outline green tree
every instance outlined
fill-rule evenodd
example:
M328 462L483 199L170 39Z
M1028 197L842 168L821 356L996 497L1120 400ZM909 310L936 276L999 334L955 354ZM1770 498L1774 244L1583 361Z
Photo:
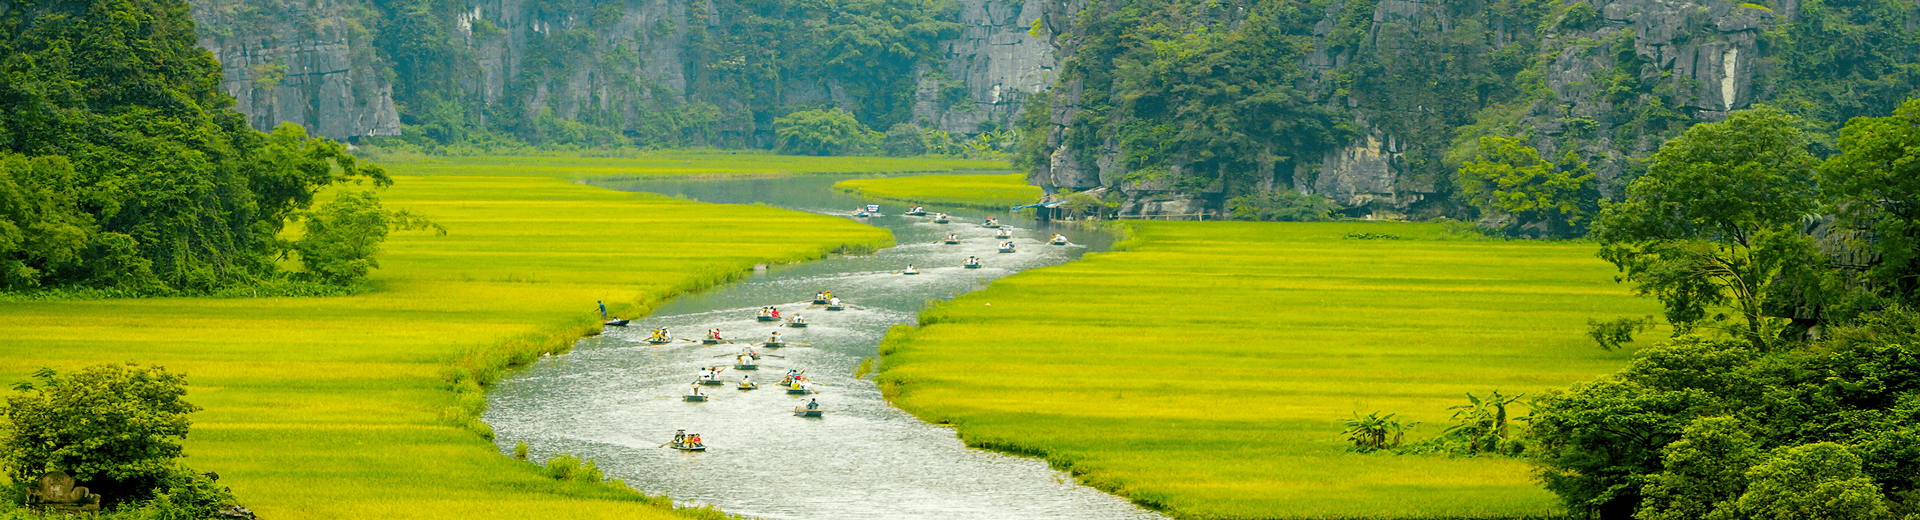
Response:
M1731 307L1739 323L1727 329L1760 349L1769 347L1774 323L1763 312L1762 303L1796 286L1803 290L1824 285L1818 278L1819 256L1810 239L1798 232L1797 224L1817 207L1812 180L1816 161L1807 149L1807 140L1797 119L1775 108L1764 106L1731 114L1725 122L1700 124L1659 148L1647 173L1633 182L1619 202L1606 205L1597 223L1597 237L1604 243L1599 256L1618 266L1640 294L1657 296L1665 306L1667 319L1684 333L1716 307Z
M780 142L779 148L782 153L804 155L851 155L872 148L879 135L862 124L849 113L836 109L832 110L811 110L795 112L774 121L775 132Z
M185 401L185 377L154 366L98 364L62 377L45 368L39 372L40 386L24 383L16 387L25 391L8 398L5 410L6 441L0 448L11 482L26 483L52 470L64 470L110 501L142 500L153 497L175 470L175 460L183 454L181 443L191 425L188 415L199 408Z
M1594 181L1595 177L1584 162L1569 151L1558 166L1541 159L1537 150L1517 138L1481 137L1476 157L1463 163L1455 175L1459 196L1485 215L1507 214L1515 218L1514 227L1540 225L1545 236L1558 237L1576 236L1582 233L1585 222L1592 214L1599 197Z
M379 265L375 256L392 229L433 229L444 235L447 231L438 224L404 211L397 212L385 210L373 192L342 191L331 201L300 215L306 232L292 243L290 248L297 253L307 276L322 282L339 285L348 285L364 278Z
M1890 515L1880 490L1873 481L1862 474L1862 459L1843 446L1832 442L1778 448L1764 461L1748 470L1745 477L1752 483L1738 500L1737 508L1749 518L1760 520L1880 520Z
M1820 183L1826 195L1838 203L1837 211L1851 225L1873 229L1875 240L1870 243L1880 260L1870 268L1869 277L1885 296L1909 305L1920 303L1920 98L1908 100L1890 117L1852 119L1841 131L1838 142L1839 154L1829 158L1820 168Z
M1258 191L1228 200L1233 218L1241 220L1307 222L1331 220L1333 211L1339 208L1337 204L1323 196L1307 194L1288 189Z
M1702 520L1738 518L1732 504L1746 488L1746 471L1759 460L1758 444L1750 433L1751 425L1733 417L1709 417L1695 420L1684 429L1680 439L1662 448L1663 471L1647 476L1643 491L1645 498L1634 517L1638 520Z
M889 156L900 157L909 157L923 155L928 152L926 132L914 125L905 123L894 124L886 133L884 140L884 149Z
M45 273L61 265L78 262L85 249L93 227L91 216L80 211L74 193L77 177L65 157L52 156L29 159L19 155L0 154L0 290L20 290L38 286Z

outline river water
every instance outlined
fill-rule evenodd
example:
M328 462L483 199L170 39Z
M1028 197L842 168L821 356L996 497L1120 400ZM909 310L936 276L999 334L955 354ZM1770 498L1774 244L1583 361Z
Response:
M683 504L711 505L729 513L772 519L1140 519L1164 517L1083 485L1041 461L964 447L950 428L926 423L886 403L874 382L853 377L862 359L877 356L877 344L892 325L914 323L916 312L929 300L948 299L1018 271L1059 264L1109 246L1105 235L1068 229L1036 229L1035 221L993 214L1013 228L1016 253L997 253L995 231L979 226L989 212L936 208L954 213L952 224L934 224L930 218L898 216L906 207L884 203L881 216L859 220L892 230L899 245L871 254L774 267L741 282L675 299L630 326L581 340L568 354L544 359L493 389L484 419L493 426L503 452L524 441L537 461L563 451L594 460L605 473L649 494L664 494ZM759 203L845 217L867 202L828 189L837 178L806 178L605 183L612 189L653 192L718 203ZM766 350L758 371L724 370L721 378L738 381L743 374L762 384L759 390L739 391L732 385L704 387L711 400L694 404L681 400L701 367L732 365L733 356L776 331L799 345ZM676 336L695 338L713 327L738 344L702 345L685 341L653 347L644 341L652 327L669 327ZM808 328L786 328L755 321L755 310L768 305L807 318ZM819 392L813 396L788 395L775 384L787 370L804 370ZM708 452L686 452L660 447L679 429L702 434ZM848 305L845 311L828 312L810 303L815 292L830 289ZM794 407L815 398L827 412L820 418L795 417ZM1074 245L1054 246L1043 243L1055 231L1068 235ZM962 258L980 256L984 268L962 269ZM960 235L959 245L938 243L950 232ZM910 264L920 275L900 274Z

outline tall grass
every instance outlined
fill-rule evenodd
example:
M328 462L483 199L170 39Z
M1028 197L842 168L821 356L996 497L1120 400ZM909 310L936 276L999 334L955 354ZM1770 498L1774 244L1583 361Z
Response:
M449 235L403 232L391 236L366 294L321 298L190 298L0 301L0 382L19 380L41 366L67 370L102 362L131 361L161 365L189 376L191 402L201 406L187 444L188 465L213 472L261 517L279 520L355 518L718 518L711 510L671 511L667 501L596 483L550 478L533 465L500 454L476 418L485 401L479 389L511 367L566 348L575 338L598 329L597 299L621 316L640 316L666 298L745 275L754 263L805 260L836 249L872 248L890 242L888 232L841 219L762 207L701 204L656 196L615 192L542 177L416 176L412 165L398 164L395 185L382 195L386 205L422 214L448 227Z
M1528 466L1514 459L1348 453L1340 420L1383 410L1420 423L1414 437L1436 434L1467 391L1532 394L1619 369L1629 354L1601 350L1584 335L1587 318L1652 314L1654 303L1630 296L1590 244L1566 243L1346 239L1353 232L1433 237L1436 225L1372 223L1137 222L1122 251L1093 254L1073 263L1022 273L923 312L920 328L897 328L883 341L880 381L893 403L930 421L953 423L969 444L1042 457L1098 487L1185 518L1515 518L1560 515L1555 499L1531 480Z
M860 196L874 199L927 205L968 207L993 210L1004 210L1010 207L1036 203L1042 195L1041 188L1026 183L1024 174L987 174L935 175L848 180L835 183L834 188Z

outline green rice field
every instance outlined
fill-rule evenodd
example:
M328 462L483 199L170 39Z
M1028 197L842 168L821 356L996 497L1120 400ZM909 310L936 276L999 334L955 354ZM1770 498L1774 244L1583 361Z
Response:
M381 157L381 164L394 171L415 175L439 175L548 176L566 179L607 179L685 177L721 177L829 173L873 173L950 172L958 170L1005 170L1006 161L957 159L932 157L825 157L782 155L750 150L667 150L647 152L633 157L530 156L430 156L405 154Z
M580 335L600 328L594 301L603 300L620 315L637 317L670 295L740 276L755 262L804 261L845 245L874 248L891 242L888 232L843 219L755 206L723 206L605 190L547 177L415 175L457 172L497 176L513 168L438 169L402 163L389 166L397 182L381 196L389 208L406 209L441 222L451 233L397 232L386 245L371 293L337 298L148 299L0 302L0 383L18 382L43 365L66 371L95 363L131 361L160 365L188 376L191 402L199 405L184 461L199 471L217 471L242 501L266 519L673 518L711 513L679 513L634 493L546 478L534 466L499 454L492 443L469 430L485 428L471 419L484 404L474 376L496 377L503 365L564 347ZM765 161L739 167L762 170Z
M1036 203L1042 195L1041 188L1026 183L1024 174L1011 174L933 175L868 179L853 179L836 183L834 187L842 191L873 199L929 205L969 207L982 209L1003 210L1010 207Z
M1442 235L1439 225L1394 223L1141 222L1119 252L1091 254L1073 263L1018 274L924 312L920 328L899 327L882 343L882 382L896 405L931 421L953 423L970 444L1044 457L1091 484L1183 518L1514 518L1560 515L1557 499L1532 480L1528 464L1511 458L1348 453L1341 421L1381 410L1419 423L1408 440L1431 437L1449 424L1449 407L1466 403L1465 393L1535 394L1617 370L1630 354L1603 351L1584 335L1587 319L1657 314L1656 302L1631 296L1590 243L1411 239ZM1355 232L1397 235L1407 240L1349 240Z

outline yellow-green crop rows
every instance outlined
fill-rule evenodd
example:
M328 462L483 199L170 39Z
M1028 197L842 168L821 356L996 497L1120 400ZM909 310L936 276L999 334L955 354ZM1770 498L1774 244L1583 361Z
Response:
M825 157L777 155L761 151L694 150L666 150L647 152L631 157L534 156L437 156L401 155L383 157L381 163L391 169L417 175L450 175L547 176L569 179L612 178L711 177L824 173L886 173L1005 169L1007 163L997 160L975 160L929 157Z
M383 196L386 206L432 217L451 231L446 237L408 231L391 236L373 279L379 290L353 297L226 299L177 298L0 303L0 383L19 381L43 365L66 371L94 363L136 361L188 374L191 402L201 406L188 441L186 462L197 470L218 472L245 504L269 519L673 518L668 508L604 488L552 480L497 452L492 443L457 425L463 413L480 405L478 392L456 393L448 381L454 359L501 359L500 347L517 345L520 355L563 346L583 332L598 329L595 299L628 316L644 312L669 294L735 277L756 262L806 260L846 244L870 247L890 242L888 232L842 219L760 207L701 204L577 185L547 177L400 177ZM411 173L404 163L394 173Z
M837 189L868 198L918 204L968 207L1003 210L1009 207L1037 203L1043 192L1040 188L1026 183L1024 174L992 175L988 174L934 175L872 179L855 179L838 182L833 186Z
M1343 223L1150 222L1133 224L1137 234L1122 252L1091 254L1073 263L1014 275L923 313L922 328L897 328L882 345L883 381L896 405L931 421L952 421L969 443L1046 457L1089 483L1186 518L1352 518L1521 517L1558 514L1556 499L1531 480L1528 465L1515 459L1348 453L1340 421L1381 410L1419 423L1411 438L1436 435L1468 393L1536 394L1618 369L1629 355L1603 351L1584 335L1586 319L1655 314L1654 303L1630 295L1588 243L1348 239L1355 232L1416 237L1438 235L1439 226L1423 224Z

